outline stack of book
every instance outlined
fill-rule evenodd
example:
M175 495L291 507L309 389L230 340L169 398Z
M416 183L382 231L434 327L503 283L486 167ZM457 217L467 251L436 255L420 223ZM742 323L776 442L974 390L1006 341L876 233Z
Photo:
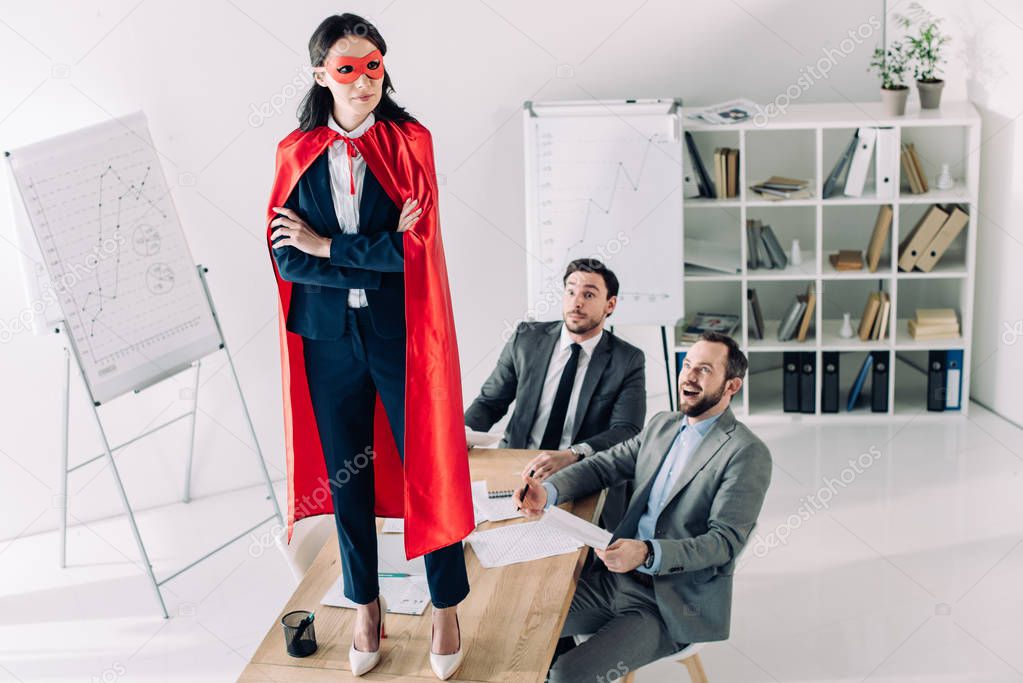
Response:
M887 292L881 291L874 291L869 294L860 323L858 331L858 336L861 341L881 340L885 339L891 310L891 299Z
M815 289L812 282L805 294L798 295L780 322L777 338L782 342L794 339L800 343L806 341L813 317L816 300Z
M858 271L862 269L864 264L862 252L855 250L840 250L839 253L829 254L829 261L836 271Z
M714 152L714 160L716 195L717 199L733 198L738 196L739 150L730 148L716 148Z
M697 341L702 333L712 331L732 336L740 325L740 317L736 315L698 312L684 327L678 338L684 343L692 343Z
M812 194L809 181L778 176L773 176L764 181L751 187L761 198L774 201L789 199L810 198Z
M916 194L921 194L929 191L929 185L913 143L903 143L901 146L901 162L904 178L908 181L908 185L911 193Z
M759 219L747 219L747 265L749 269L767 268L784 269L788 263L788 259L771 226L762 224Z
M954 205L943 208L935 204L927 210L907 237L900 243L898 265L899 269L907 272L915 269L926 272L931 271L944 255L948 248L968 223L969 217L962 207Z
M917 309L914 318L908 321L909 334L916 340L931 340L957 338L960 336L960 327L955 311L949 308L940 309Z

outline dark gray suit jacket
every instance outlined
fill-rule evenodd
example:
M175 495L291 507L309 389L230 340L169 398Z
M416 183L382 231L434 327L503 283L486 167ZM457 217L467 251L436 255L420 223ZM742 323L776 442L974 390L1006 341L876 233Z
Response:
M582 449L588 453L606 449L638 433L642 427L646 408L645 357L641 350L616 337L606 329L593 351L581 387L573 423L572 445L588 445ZM505 415L513 400L515 407L500 448L525 448L535 421L547 369L560 337L563 321L550 322L521 322L503 350L496 367L482 387L479 395L465 413L465 424L474 430L487 431Z
M727 408L687 461L656 523L655 534L662 549L659 573L653 577L654 589L662 620L676 643L704 642L727 639L729 632L733 574L738 553L747 542L758 517L771 478L772 462L768 448ZM678 412L661 412L654 416L640 434L608 450L593 455L552 475L547 481L558 490L558 503L588 495L626 479L634 479L636 488L619 531L634 529L647 504L650 486L679 429L683 415Z
M611 447L638 433L644 423L646 407L645 356L641 350L616 337L606 329L594 350L581 386L573 426L572 444L588 455ZM505 415L513 399L516 406L499 447L506 448L526 448L536 417L543 385L550 359L559 342L563 321L550 322L521 322L502 352L496 367L465 414L465 425L479 431L486 431ZM631 490L629 482L622 482L608 490L601 519L613 528L623 516Z

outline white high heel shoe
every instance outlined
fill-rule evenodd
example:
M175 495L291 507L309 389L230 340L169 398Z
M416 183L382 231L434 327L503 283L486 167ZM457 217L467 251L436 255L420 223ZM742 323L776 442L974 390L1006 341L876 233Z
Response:
M458 618L456 613L456 626L459 631L459 644L458 649L455 653L446 655L436 654L432 651L432 640L433 630L431 627L431 642L430 661L431 667L436 676L441 680L446 680L454 674L462 662L463 658L463 652L461 647L460 626L458 622Z
M353 676L361 676L374 668L381 661L382 639L387 638L384 624L386 612L386 601L378 595L379 622L378 627L378 649L372 652L366 652L356 649L353 636L353 641L349 651L349 661Z

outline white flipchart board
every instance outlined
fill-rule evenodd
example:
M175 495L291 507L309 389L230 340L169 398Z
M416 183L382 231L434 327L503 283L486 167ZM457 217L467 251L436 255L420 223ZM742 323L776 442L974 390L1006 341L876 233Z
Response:
M614 320L615 325L674 325L683 313L683 219L682 215L683 147L679 102L675 100L541 102L527 102L524 107L527 228L527 272L529 317L544 320L560 319L564 269L573 258L597 258L615 272L621 284Z
M98 403L145 386L187 367L190 363L220 348L221 338L189 248L143 114L139 112L6 152L12 179L14 216L23 254L28 305L36 312L36 325L52 325L55 299L93 400Z

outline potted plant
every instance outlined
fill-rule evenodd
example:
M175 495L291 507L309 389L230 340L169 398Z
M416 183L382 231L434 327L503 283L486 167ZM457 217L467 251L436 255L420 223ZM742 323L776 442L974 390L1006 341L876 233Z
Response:
M934 16L917 3L911 3L908 16L896 15L896 20L906 29L916 26L916 33L907 33L908 51L917 83L922 109L935 109L939 107L944 81L939 76L939 66L945 62L944 49L951 38L942 33L940 25L942 19Z
M900 41L894 41L888 45L886 49L881 47L875 48L870 64L869 70L876 72L881 79L881 98L887 116L900 116L904 114L909 90L904 81L904 75L908 65L908 53L905 45Z

